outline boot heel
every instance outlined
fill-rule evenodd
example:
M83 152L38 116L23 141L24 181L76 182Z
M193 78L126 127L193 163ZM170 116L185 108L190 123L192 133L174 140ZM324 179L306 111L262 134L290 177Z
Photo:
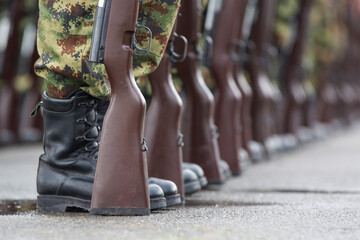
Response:
M71 197L53 196L38 196L37 199L37 209L41 211L45 211L49 212L52 211L57 212L61 212L74 211L75 209L78 211L81 209L87 211L89 211L90 207L90 201Z

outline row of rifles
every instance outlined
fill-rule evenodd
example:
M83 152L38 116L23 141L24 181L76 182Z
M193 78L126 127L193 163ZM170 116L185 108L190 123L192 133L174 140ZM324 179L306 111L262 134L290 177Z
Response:
M347 48L343 56L330 63L322 69L322 75L316 82L315 91L310 92L305 89L306 75L302 67L310 23L310 14L314 0L297 0L299 8L291 23L292 29L292 40L285 52L273 47L274 23L278 1L272 0L209 0L204 10L200 0L182 0L179 16L163 59L157 70L148 76L152 90L151 103L147 110L145 126L145 135L149 143L149 170L158 165L157 161L164 159L171 161L180 160L198 163L204 170L209 182L222 182L224 178L219 166L224 159L234 175L239 174L248 161L261 161L280 151L292 149L302 143L324 136L340 124L347 125L359 116L360 104L360 81L358 81L360 60L360 41L359 14L354 6L355 1L348 1L345 5L347 14L343 17L347 27ZM38 57L36 46L37 1L29 0L13 0L2 3L0 7L0 146L18 143L39 142L42 138L42 126L41 117L30 118L29 113L40 99L41 93L41 82L34 73L33 66ZM269 74L274 59L281 63L276 79L270 79ZM174 89L172 74L181 81L181 89ZM168 144L178 138L177 145ZM25 90L21 90L23 85L27 85ZM20 80L26 75L26 81ZM179 145L183 149L179 153Z

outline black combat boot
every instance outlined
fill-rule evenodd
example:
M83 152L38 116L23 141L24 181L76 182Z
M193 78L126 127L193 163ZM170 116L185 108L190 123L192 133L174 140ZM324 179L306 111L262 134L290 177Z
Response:
M183 162L182 168L184 169L182 170L188 169L195 173L197 175L198 179L199 183L200 181L201 188L205 188L207 185L208 184L207 179L202 168L197 164L193 163Z
M175 183L169 180L160 179L160 178L149 177L149 184L155 184L159 186L160 186L164 193L164 195L166 199L166 203L167 207L171 206L180 205L182 201L181 200L180 194L178 194L178 189Z
M69 96L68 99L58 99L50 98L45 92L42 97L42 101L34 111L32 115L36 114L40 106L43 106L44 131L44 141L43 139L44 153L40 156L39 163L37 180L38 200L37 205L39 210L52 211L59 211L63 212L75 209L89 210L93 188L93 184L99 146L100 132L96 111L98 100L79 89ZM162 190L157 184L150 184L149 186L151 209L157 209L166 207L166 201Z

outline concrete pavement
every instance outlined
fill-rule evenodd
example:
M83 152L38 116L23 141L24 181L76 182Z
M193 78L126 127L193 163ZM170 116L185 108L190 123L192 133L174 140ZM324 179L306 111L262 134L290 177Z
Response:
M35 181L38 155L42 152L40 146L13 147L0 149L0 239L72 239L244 239L360 239L360 125L358 124L350 128L342 130L325 140L313 142L294 151L274 157L271 161L251 166L241 177L232 179L220 189L202 191L188 198L185 207L156 212L149 217L94 217L84 213L39 213L34 210L36 195Z

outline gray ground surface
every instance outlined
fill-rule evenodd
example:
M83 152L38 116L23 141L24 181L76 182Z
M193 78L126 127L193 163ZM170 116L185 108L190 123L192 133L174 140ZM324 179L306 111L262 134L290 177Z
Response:
M157 212L148 217L92 217L85 213L49 214L39 213L34 210L36 197L35 180L38 156L41 152L40 146L17 147L0 149L0 239L65 239L69 240L78 239L307 239L360 239L360 124L336 133L326 140L314 142L294 151L274 157L272 161L251 166L241 177L230 180L219 190L209 190L198 193L187 199L187 206L180 208Z

